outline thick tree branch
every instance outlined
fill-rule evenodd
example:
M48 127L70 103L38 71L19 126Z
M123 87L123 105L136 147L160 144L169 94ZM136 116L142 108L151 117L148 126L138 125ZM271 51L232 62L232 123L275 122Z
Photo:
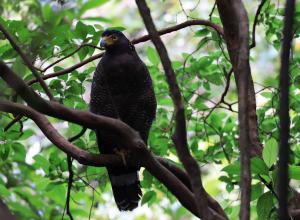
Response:
M290 81L289 72L289 60L290 56L291 44L293 36L293 25L295 9L295 0L287 0L286 3L284 24L283 35L283 39L281 53L280 86L279 84L280 92L280 96L279 100L280 104L279 112L280 128L279 127L280 134L280 138L279 161L278 165L279 167L279 183L278 187L279 203L279 219L281 220L290 219L288 212L288 188L289 184L288 169L289 158L290 148L289 144L290 128L289 105L289 85Z
M236 79L238 90L239 114L239 145L241 154L241 181L240 185L241 191L241 199L240 220L246 220L250 219L250 207L251 185L250 156L250 143L248 107L248 94L249 78L251 75L249 60L249 27L247 13L241 0L229 0L227 1L217 0L217 4L219 12L224 28L224 33L226 42Z
M140 159L142 164L174 194L184 206L192 212L197 214L196 204L193 195L183 183L175 176L158 162L147 149L138 134L131 128L120 120L97 115L87 112L69 109L55 102L46 101L36 94L34 92L21 78L7 67L5 63L0 62L0 75L8 84L10 86L17 91L24 100L31 106L45 114L69 121L94 129L100 127L114 133L118 134L124 141L125 146L138 152L142 151L136 158ZM0 101L0 110L26 116L33 119L50 141L54 143L58 147L69 155L77 160L82 164L96 166L119 166L122 162L121 158L114 155L97 155L89 153L78 148L63 138L53 127L48 121L46 117L38 112L29 107L7 101Z
M8 112L23 115L32 119L40 128L49 140L63 151L69 155L74 158L80 163L84 165L94 166L99 167L109 166L114 167L118 167L123 166L122 160L119 156L115 155L100 155L88 153L72 144L75 138L82 135L82 133L86 130L85 128L77 135L69 139L68 141L63 138L49 122L47 118L43 115L37 112L31 108L26 106L7 101L0 100L0 111ZM189 188L190 186L189 180L187 174L183 170L178 167L172 162L168 160L161 157L155 156L158 161L171 172Z
M0 111L16 113L23 115L32 119L39 127L48 139L55 145L63 151L75 159L80 163L84 165L88 165L100 167L104 166L109 167L117 167L124 166L123 163L122 158L116 155L98 155L89 153L77 147L63 138L49 122L45 116L29 107L11 102L0 100ZM130 145L130 149L135 151L132 158L129 160L133 165L138 163L145 167L148 171L166 186L178 199L186 208L196 215L197 213L196 204L192 192L171 172L158 161L164 161L164 163L169 163L160 158L156 159L154 155L141 143ZM179 168L175 168L175 166L169 164L168 166L170 170L174 170L182 176L185 172L180 172ZM218 208L214 200L210 200L210 204L212 204L212 208ZM101 125L96 127L101 127Z
M119 166L122 162L121 158L115 155L99 155L88 153L69 142L57 132L55 128L50 124L48 120L44 115L39 113L31 108L30 107L8 101L0 100L0 111L13 113L14 114L20 114L27 117L32 119L38 126L49 140L55 145L63 151L74 158L80 163L84 165L88 165L100 167L107 166Z
M223 28L220 26L210 21L206 20L196 19L198 20L192 20L186 21L177 25L163 29L157 32L161 35L163 35L174 32L187 27L195 25L202 25L207 26L212 28L216 31L221 35L223 35ZM78 68L79 68L93 61L102 57L104 53L100 53L93 56L92 56L87 59L68 68L63 69L63 70L48 74L41 77L45 80L55 77L63 75L71 72ZM150 39L149 35L146 35L139 38L133 39L131 43L136 44L148 41ZM35 79L31 79L33 80L27 81L28 85L30 85L35 83L38 81ZM74 52L70 53L71 54L66 56L69 57L79 51L82 47L81 48L77 48ZM62 58L57 61L53 62L56 64L65 59L63 58ZM48 69L48 67L43 70L43 71ZM53 64L49 65L53 66Z
M0 111L10 112L14 114L20 114L33 119L50 141L62 150L82 164L96 166L119 166L122 162L121 158L115 155L97 155L89 153L75 146L66 140L54 129L45 116L36 111L37 110L44 114L75 123L92 129L101 128L109 131L118 135L126 147L131 151L134 158L137 158L132 160L142 165L169 189L188 210L197 215L197 210L194 196L188 188L177 177L161 164L151 152L147 148L141 139L138 133L120 120L97 115L88 112L69 109L56 102L46 101L39 96L17 75L7 67L5 63L0 62L0 76L33 108L18 104L7 101L0 101ZM213 208L217 209L219 208L214 200L210 199L209 201ZM219 217L218 219L227 219Z
M209 208L206 194L201 181L201 175L199 167L196 160L192 157L188 149L186 127L186 123L184 111L184 106L182 101L182 97L178 85L175 74L173 69L166 49L155 27L155 25L151 17L150 10L146 4L145 0L136 0L137 5L141 16L143 20L150 37L160 57L166 76L169 87L170 93L174 104L175 112L176 127L175 128L174 141L178 155L180 160L183 164L189 176L191 186L195 196L197 207L197 212L200 217L204 219L217 219L217 213L212 212Z
M4 27L1 23L0 25L0 30L4 35L10 43L12 46L21 57L25 63L26 65L31 71L35 77L36 79L41 85L43 89L51 101L52 100L54 99L48 87L41 76L39 74L36 70L29 58L21 49L13 37Z

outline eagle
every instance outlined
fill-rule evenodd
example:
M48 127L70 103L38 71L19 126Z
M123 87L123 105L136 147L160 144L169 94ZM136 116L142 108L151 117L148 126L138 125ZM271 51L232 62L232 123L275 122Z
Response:
M146 66L139 57L133 45L120 30L105 30L102 35L100 46L104 48L105 52L94 73L91 87L90 106L90 111L95 114L115 118L120 120L127 124L138 132L146 145L147 143L148 135L153 121L155 117L157 105L151 77ZM140 185L138 172L140 168L138 165L134 167L127 165L126 159L124 168L107 168L108 174L110 180L115 201L120 211L130 211L136 208L142 195ZM115 153L124 156L124 147L116 134L100 129L95 129L97 142L100 153L105 154L111 154Z

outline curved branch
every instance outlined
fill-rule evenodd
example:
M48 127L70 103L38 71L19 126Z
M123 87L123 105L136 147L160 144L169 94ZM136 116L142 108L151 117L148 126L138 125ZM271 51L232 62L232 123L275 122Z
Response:
M208 20L196 19L192 20L189 20L177 25L160 30L157 31L160 36L163 35L185 28L191 26L198 25L202 25L210 27L216 31L218 33L223 36L224 35L222 27ZM150 36L148 35L146 35L139 38L131 40L133 44L136 44L150 40Z
M141 16L151 39L160 57L164 70L169 88L175 111L175 118L176 122L175 133L173 137L176 148L177 153L187 172L190 180L192 189L195 195L197 215L205 220L206 219L216 219L223 218L217 213L210 209L208 203L206 194L202 184L201 177L201 173L197 162L190 153L188 148L186 126L186 122L184 110L184 105L182 101L181 93L177 82L176 77L169 58L168 53L165 46L162 41L153 21L150 11L145 0L136 0L137 5Z
M172 173L168 169L161 165L152 153L147 148L137 132L120 120L93 114L88 112L70 109L56 102L46 101L36 94L22 79L6 66L6 64L0 61L0 75L7 83L11 87L32 107L30 107L7 101L0 101L0 110L26 116L33 119L50 141L62 150L82 164L96 166L120 166L122 159L115 155L98 155L89 153L77 147L65 139L56 131L43 114L51 116L78 124L92 129L101 128L109 131L118 135L124 144L132 153L134 157L133 162L136 161L143 166L168 188L188 210L197 215L197 211L196 204L193 193ZM226 219L221 217L218 219ZM212 202L213 206L216 203Z
M221 35L223 36L223 28L220 26L210 21L206 20L196 19L198 20L192 20L186 21L180 24L160 30L158 31L159 35L163 35L174 32L187 27L195 25L202 25L207 26L212 28L216 31ZM71 72L93 61L102 57L104 53L99 53L83 61L65 69L58 71L54 73L50 73L41 77L45 80L55 77L63 75ZM146 35L139 38L133 39L131 43L136 44L148 41L150 39L149 35ZM35 79L31 79L33 80L27 81L28 85L30 85L35 83L38 81ZM70 56L71 56L77 52L80 48L79 48L72 52ZM60 60L53 62L56 64L61 61L65 59L61 58ZM53 66L52 64L49 65Z
M63 151L75 159L80 163L84 165L114 167L124 166L122 158L116 155L102 155L92 154L81 149L64 139L50 123L46 117L38 112L27 106L7 101L0 100L0 110L6 112L17 113L31 118L38 126L49 140L55 145ZM137 141L129 146L132 151L133 158L130 158L130 163L135 164L140 164L144 167L170 190L186 208L196 215L196 204L192 192L171 172L165 167L160 164L161 158L157 160L153 154L149 151L143 143ZM97 127L101 127L101 123ZM171 166L173 170L175 166Z
M262 8L267 1L268 0L262 0L259 6L258 5L258 9L257 9L254 21L252 29L252 42L250 46L250 49L254 48L256 45L256 36L255 38L256 31L256 27L258 22L258 18L262 9Z

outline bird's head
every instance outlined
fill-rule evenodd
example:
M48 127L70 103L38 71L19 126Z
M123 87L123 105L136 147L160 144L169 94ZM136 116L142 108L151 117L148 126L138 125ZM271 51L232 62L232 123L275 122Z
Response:
M103 31L101 42L100 40L100 46L108 51L117 50L128 49L132 49L133 46L123 33L121 31L110 29Z

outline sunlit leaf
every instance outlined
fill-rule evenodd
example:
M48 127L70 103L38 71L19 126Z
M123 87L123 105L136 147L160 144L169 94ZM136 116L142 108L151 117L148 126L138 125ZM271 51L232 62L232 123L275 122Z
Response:
M278 151L278 144L277 142L273 137L266 142L264 149L263 147L263 158L267 166L270 167L274 164L277 159Z

